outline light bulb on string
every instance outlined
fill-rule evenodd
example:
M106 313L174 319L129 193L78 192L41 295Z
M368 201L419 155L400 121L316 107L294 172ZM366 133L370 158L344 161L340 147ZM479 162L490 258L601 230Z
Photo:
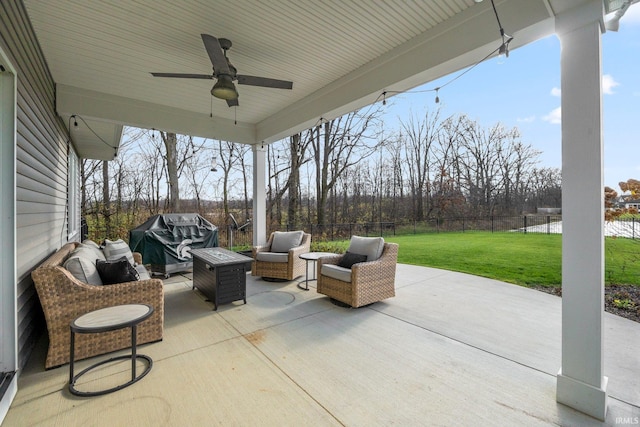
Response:
M437 105L440 101L439 97L438 95L440 87L439 89L439 87L435 89L436 93L435 102Z

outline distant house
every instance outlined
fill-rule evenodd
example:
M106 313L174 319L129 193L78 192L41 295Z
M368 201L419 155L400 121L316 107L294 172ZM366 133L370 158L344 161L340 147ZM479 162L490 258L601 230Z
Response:
M634 208L640 210L640 199L636 198L631 199L628 194L623 194L617 198L614 204L613 208L620 209L629 209Z
M640 199L628 199L623 201L623 207L627 209L635 208L636 209L640 210Z

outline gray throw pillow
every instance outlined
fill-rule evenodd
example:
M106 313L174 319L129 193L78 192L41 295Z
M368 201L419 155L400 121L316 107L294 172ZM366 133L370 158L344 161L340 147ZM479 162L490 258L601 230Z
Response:
M107 261L115 261L122 257L122 256L126 256L127 260L133 265L135 264L132 252L126 242L120 239L113 241L106 239L105 242L103 251Z
M275 231L273 239L271 245L270 252L287 252L291 249L300 245L301 244L304 233L303 231L281 232Z
M368 237L352 236L348 250L350 252L363 255L367 255L367 261L375 261L381 256L384 246L384 239L381 237Z
M84 243L86 242L90 242L86 240L84 242L80 244L76 250L78 250L78 248L82 248L83 251L87 251L92 253L93 254L93 258L98 259L100 259L104 261L106 260L104 253L96 244L92 242L90 243Z
M63 267L77 279L82 282L93 285L102 285L102 281L97 270L95 260L97 259L93 249L80 246L73 251L63 265Z

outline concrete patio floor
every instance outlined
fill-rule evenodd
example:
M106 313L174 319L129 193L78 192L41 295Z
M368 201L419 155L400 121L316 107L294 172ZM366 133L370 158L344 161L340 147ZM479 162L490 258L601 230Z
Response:
M556 375L560 366L561 299L556 296L462 273L398 264L395 298L358 309L341 308L316 292L312 281L308 292L298 289L295 282L274 283L247 276L248 301L221 305L216 313L200 292L191 290L191 274L176 275L165 281L165 334L162 342L140 346L139 352L153 357L153 370L139 382L116 393L90 398L78 398L67 392L68 366L43 371L46 339L42 339L20 378L18 394L2 426L235 426L377 425L422 426L440 425L473 426L550 425L574 426L639 424L640 416L640 324L605 313L605 373L609 378L609 409L605 424L555 402ZM77 388L95 389L126 381L130 365L123 362L94 371ZM96 361L92 359L77 363L77 370Z

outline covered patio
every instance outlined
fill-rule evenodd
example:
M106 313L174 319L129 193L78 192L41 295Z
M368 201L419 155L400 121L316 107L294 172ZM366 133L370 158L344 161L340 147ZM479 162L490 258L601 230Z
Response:
M68 366L44 372L44 347L41 342L21 377L18 394L3 425L61 426L114 425L162 426L177 425L347 425L352 426L393 425L553 425L576 426L603 425L597 420L555 402L556 374L560 358L561 304L559 297L500 282L454 272L407 265L397 266L397 297L359 309L339 308L322 295L297 289L296 282L273 283L248 276L248 304L241 301L221 306L216 313L200 292L191 290L190 273L166 279L165 336L163 342L141 346L140 352L151 356L155 363L149 375L129 388L97 398L77 398L67 392ZM637 356L640 324L606 313L605 318L607 356L604 367L610 379L607 426L640 418L640 360ZM130 373L127 362L98 371L80 385L85 391L116 384ZM92 359L80 363L82 367L96 361Z
M340 2L237 1L232 3L185 0L178 2L141 1L133 2L8 0L0 3L0 209L4 219L0 225L0 313L1 337L0 366L7 383L0 404L0 420L22 384L8 422L24 408L31 417L60 405L62 417L84 407L119 410L118 401L131 406L148 394L129 394L140 387L80 404L66 399L60 392L62 369L33 376L26 364L36 339L43 333L40 305L29 272L66 242L80 239L79 162L82 158L112 160L117 153L124 125L249 144L253 147L253 209L254 245L267 241L265 145L390 96L463 69L506 47L504 31L513 49L555 33L561 40L563 227L563 298L544 337L549 345L530 350L544 355L545 367L533 366L510 355L511 345L536 336L531 330L521 335L514 317L497 315L495 303L479 318L503 333L487 337L481 322L461 326L439 307L472 296L459 293L442 302L422 289L420 309L411 310L411 284L421 280L403 268L398 299L359 311L339 311L311 293L295 299L282 311L270 312L267 308L290 294L266 292L257 285L252 301L246 306L195 317L193 309L167 314L167 336L162 344L148 347L152 356L174 373L163 385L144 380L139 387L154 386L173 415L185 415L193 400L205 403L213 390L233 390L234 375L203 377L201 373L221 368L197 350L203 342L227 356L221 363L232 364L236 353L247 366L263 366L265 381L279 384L274 394L291 398L286 416L308 416L297 404L339 423L384 412L398 415L399 402L417 418L437 414L449 423L469 412L494 420L510 414L539 422L577 416L569 406L601 420L636 411L638 402L617 392L625 377L637 377L638 366L615 378L609 364L620 349L638 340L606 342L619 334L604 311L603 165L601 40L605 14L628 6L629 0L459 0ZM228 56L240 73L293 81L291 90L240 85L238 108L210 95L214 79L175 79L154 77L149 73L212 73L201 34L227 38L234 44ZM279 406L270 399L271 388L255 393L264 406L252 406L241 386L228 404L249 405L257 416ZM321 363L355 344L358 359L339 360L336 369ZM357 415L348 409L363 396L376 403ZM365 365L368 369L359 387L350 374ZM415 370L393 364L401 354L414 363ZM192 353L182 354L176 340L191 340ZM447 357L433 357L427 368L420 359L431 355L439 347ZM202 394L177 393L176 380ZM309 345L311 336L315 344L333 343L327 351ZM406 389L410 383L418 395L414 400ZM158 415L152 403L139 405ZM213 385L222 378L227 382L219 389ZM485 338L491 349L478 345ZM499 28L493 5L504 28ZM483 405L472 406L482 395ZM514 305L505 299L502 308Z

